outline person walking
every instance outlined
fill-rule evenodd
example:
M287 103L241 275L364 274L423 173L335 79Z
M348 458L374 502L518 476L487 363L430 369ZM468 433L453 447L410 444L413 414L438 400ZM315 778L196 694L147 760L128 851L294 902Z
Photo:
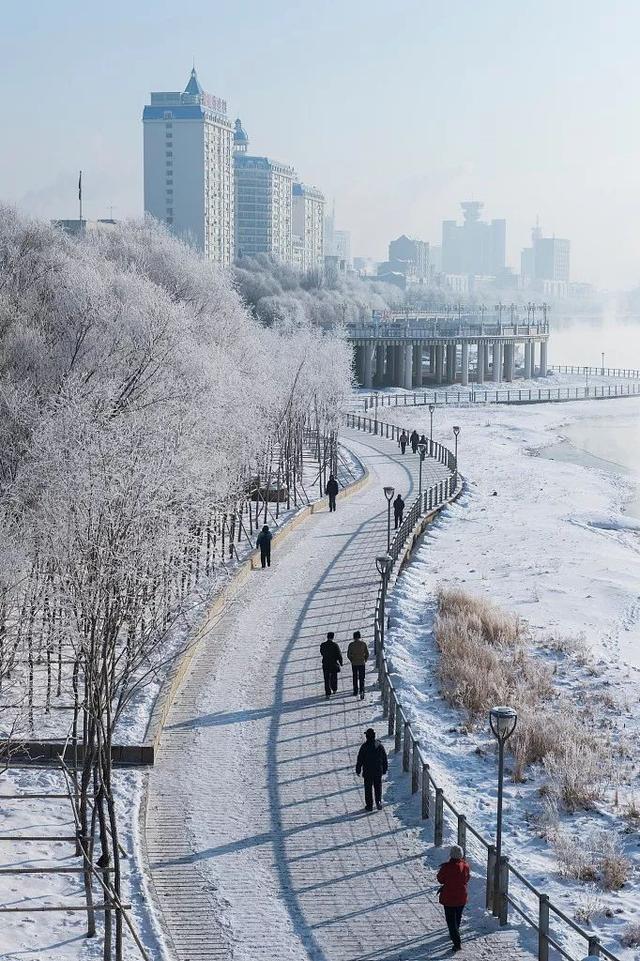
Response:
M406 450L407 440L408 440L406 432L403 429L399 438L399 444L401 449L401 453L404 455Z
M360 695L361 701L365 696L365 664L369 657L369 650L367 645L361 638L361 634L358 630L353 633L353 639L350 643L347 650L347 656L352 666L353 684L353 692L354 696Z
M395 530L399 527L402 522L405 503L399 492L393 502L394 512Z
M414 429L410 435L409 440L411 445L412 451L415 454L417 450L419 442L419 436L418 432Z
M445 916L454 952L461 951L460 924L464 908L468 898L467 888L470 877L470 868L464 857L463 849L458 845L453 845L450 850L450 859L441 865L437 875L437 880L440 884L439 899L444 908Z
M268 525L265 524L262 529L256 541L256 547L260 549L261 559L261 565L263 569L268 565L270 568L271 556L271 550L272 534Z
M382 809L382 778L388 771L388 761L386 752L382 744L376 738L374 729L370 728L365 731L365 743L360 747L356 764L356 774L363 777L364 781L365 809L369 811L373 811L373 799L375 794L375 802L378 810Z
M336 497L339 490L339 485L333 474L331 474L325 488L329 499L329 511L333 513L336 509Z
M423 433L420 437L419 441L419 445L424 445L427 449L428 451L429 445L425 434Z
M331 631L327 633L326 639L320 646L320 652L322 659L322 666L324 679L325 695L327 699L333 694L337 693L338 683L338 674L343 663L343 660L339 645L335 642L335 633Z

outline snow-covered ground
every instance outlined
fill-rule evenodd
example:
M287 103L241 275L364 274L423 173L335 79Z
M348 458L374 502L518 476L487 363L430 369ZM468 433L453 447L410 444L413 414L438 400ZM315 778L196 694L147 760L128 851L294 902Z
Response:
M452 447L452 425L460 424L459 464L467 480L466 492L429 530L411 565L399 579L392 601L388 648L402 691L402 697L427 748L435 777L458 808L489 838L494 832L496 767L494 746L485 725L467 734L462 714L448 707L438 692L436 651L433 637L434 591L438 585L456 586L483 597L526 620L531 630L533 653L553 665L556 685L573 703L586 710L590 725L614 746L602 765L614 771L596 812L560 816L560 827L575 835L575 845L585 847L592 832L615 833L634 868L631 878L617 894L561 879L554 853L535 827L544 807L538 789L545 779L541 771L532 771L526 783L506 785L506 852L529 879L570 914L583 910L593 915L593 928L619 957L630 960L639 953L621 947L618 938L628 922L640 920L636 889L640 876L640 835L638 822L624 816L627 804L640 803L637 702L640 698L640 522L621 509L636 494L632 475L595 467L596 458L584 458L584 464L548 459L545 450L563 440L563 427L569 430L588 418L640 415L640 400L630 399L610 403L590 402L545 406L438 409L434 419L434 438ZM388 410L378 416L428 434L430 416L425 409ZM575 652L549 650L548 638L582 638Z

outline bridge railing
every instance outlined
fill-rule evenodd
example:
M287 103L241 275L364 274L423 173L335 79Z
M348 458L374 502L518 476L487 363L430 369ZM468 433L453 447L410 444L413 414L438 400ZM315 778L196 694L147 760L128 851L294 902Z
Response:
M421 320L413 322L380 323L356 324L347 326L347 336L349 340L408 340L462 338L484 338L545 337L549 335L549 325L544 323L536 324L500 324L482 323L474 324L435 320L426 325Z
M636 369L624 368L597 367L587 366L562 365L553 365L549 368L554 372L568 374L573 374L585 376L603 376L626 379L640 379L640 370Z
M533 404L582 400L628 397L640 395L640 378L638 383L601 385L589 385L570 387L542 388L518 388L492 389L471 386L467 389L449 390L426 390L394 394L377 393L358 397L363 403L365 412L384 407L413 407L433 404L437 406L456 406L474 404Z
M374 613L374 652L383 709L389 736L394 738L394 752L401 755L403 772L410 776L412 794L420 794L421 818L432 823L434 846L439 847L446 843L458 843L466 852L473 848L485 862L485 905L505 926L512 908L536 933L538 961L550 961L551 951L568 961L580 961L557 939L556 926L562 925L583 940L588 955L615 961L622 960L602 945L597 937L583 928L512 865L508 856L500 857L498 892L494 890L496 859L496 848L467 821L466 817L447 797L431 771L428 751L414 731L409 713L403 706L393 678L393 666L385 651L384 636L387 623L386 602L390 591L379 588ZM431 454L450 471L449 477L423 490L413 502L393 538L389 552L394 562L385 582L389 585L391 576L397 577L419 536L440 511L458 497L462 489L454 454L442 445L432 441ZM347 425L355 429L397 440L405 428L351 412L347 417Z

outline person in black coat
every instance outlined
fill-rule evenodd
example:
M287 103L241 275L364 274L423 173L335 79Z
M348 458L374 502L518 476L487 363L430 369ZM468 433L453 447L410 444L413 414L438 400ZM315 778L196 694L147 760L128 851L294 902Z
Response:
M398 493L397 497L393 500L394 514L395 528L397 529L402 522L405 503L400 494Z
M410 438L409 438L413 454L416 454L419 442L419 437L418 432L414 429L410 435Z
M268 526L265 523L256 541L256 547L260 549L261 559L261 565L263 569L268 565L270 568L271 554L271 548L272 534Z
M401 452L404 456L406 449L408 438L406 433L403 429L399 438L399 443L401 450Z
M419 443L420 445L424 444L428 451L429 445L425 434L420 435Z
M325 695L327 699L333 694L337 693L338 681L338 674L343 663L343 659L339 646L334 640L335 636L334 632L327 632L327 638L320 646L320 651L322 659L322 666L324 679Z
M326 485L326 490L329 500L329 511L332 512L336 510L336 497L339 490L339 485L333 474L331 474Z
M370 728L365 733L365 743L360 747L356 764L356 773L359 777L362 773L364 781L365 807L367 811L373 811L373 795L375 794L376 807L379 811L382 806L382 778L388 771L388 761L386 752L382 744L376 738L374 729Z

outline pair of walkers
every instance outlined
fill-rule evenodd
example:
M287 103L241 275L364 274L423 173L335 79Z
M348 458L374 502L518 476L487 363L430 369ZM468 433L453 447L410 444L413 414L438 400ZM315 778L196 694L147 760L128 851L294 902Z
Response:
M327 633L326 639L320 646L325 691L325 695L327 699L338 691L338 675L343 665L343 659L341 650L335 639L335 633L332 631ZM369 657L369 650L367 644L362 640L360 631L355 631L347 650L347 657L352 665L353 689L353 694L363 700L365 695L365 679L366 663Z

